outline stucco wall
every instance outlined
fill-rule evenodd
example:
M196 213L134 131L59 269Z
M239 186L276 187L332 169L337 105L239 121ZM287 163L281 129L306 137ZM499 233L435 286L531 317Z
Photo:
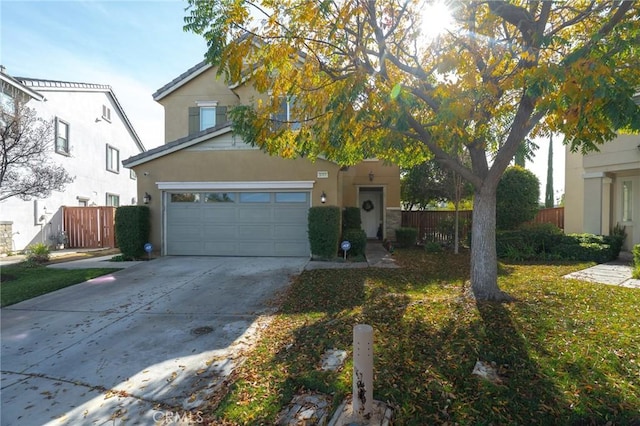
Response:
M348 170L341 172L343 175L343 184L344 192L342 196L343 206L358 206L358 189L367 187L374 188L385 188L385 207L400 207L400 171L398 166L392 165L385 165L383 161L377 160L368 160L353 166L349 167ZM373 173L373 180L370 179L369 173Z
M564 201L565 215L564 229L566 233L578 233L582 232L583 226L584 184L582 162L582 155L578 153L572 153L566 146L565 163L565 197Z
M178 139L187 136L189 132L188 123L188 108L197 106L197 101L217 101L219 106L234 106L240 104L240 99L234 92L229 89L227 84L217 78L215 70L212 68L196 77L175 91L159 101L163 106L165 110L165 142L170 142Z
M304 159L284 159L268 155L259 150L230 150L206 151L185 149L167 156L150 161L134 168L138 176L138 197L141 201L146 191L153 198L149 204L152 218L151 241L154 247L161 247L162 211L162 192L158 188L158 182L219 182L314 181L311 201L311 205L320 205L320 197L323 191L327 197L326 205L338 205L338 176L339 168L336 164L323 160L318 160L314 163ZM318 178L318 171L326 171L329 178Z

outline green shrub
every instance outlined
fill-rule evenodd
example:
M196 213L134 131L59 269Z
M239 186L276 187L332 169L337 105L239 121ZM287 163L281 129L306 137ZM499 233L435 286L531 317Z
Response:
M634 265L633 274L633 278L638 279L640 279L640 244L636 244L632 249Z
M402 227L395 230L396 235L396 246L407 248L415 246L417 241L418 229L416 228Z
M525 260L562 260L591 261L602 263L617 259L622 246L623 237L619 235L606 236L590 234L577 234L563 235L561 230L552 224L526 224L515 230L504 230L496 232L496 250L499 258L518 261Z
M522 225L517 230L502 230L496 231L496 248L498 257L513 260L545 259L549 257L551 250L563 241L564 236L561 229L552 224L546 223L531 223Z
M115 218L115 235L118 246L124 258L129 259L137 259L145 256L144 245L149 241L150 227L150 209L146 206L123 206L116 209Z
M42 243L36 243L31 245L27 249L27 262L38 264L47 263L50 259L50 248L46 244Z
M349 229L361 229L361 212L359 207L346 207L343 211L343 218L342 227L344 230Z
M439 253L443 251L443 249L441 245L437 242L430 241L432 242L426 242L424 245L425 252L430 253Z
M590 234L569 234L564 236L561 243L556 246L551 250L552 254L566 260L591 261L602 263L614 260L618 257L621 245L619 236L606 236Z
M355 256L364 255L366 247L367 241L367 237L365 231L361 229L346 229L343 233L342 239L351 242L351 248L348 252L348 255Z
M324 259L333 259L337 254L340 232L340 208L336 206L318 206L309 208L308 219L308 233L312 256Z
M496 195L496 223L497 229L508 230L515 229L520 225L534 219L539 209L539 204L540 184L538 178L531 172L519 166L514 166L506 169L498 185Z

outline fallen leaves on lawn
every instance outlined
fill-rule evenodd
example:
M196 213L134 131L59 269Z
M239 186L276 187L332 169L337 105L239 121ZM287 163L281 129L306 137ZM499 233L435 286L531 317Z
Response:
M339 404L351 391L351 360L339 371L321 371L322 357L327 348L341 348L350 353L353 325L366 322L374 327L374 397L394 407L394 424L604 424L609 421L620 424L638 421L639 394L635 382L640 375L640 366L633 356L640 345L640 333L631 325L636 323L640 294L637 290L568 281L560 277L585 266L581 264L501 264L499 285L519 301L509 304L476 303L465 297L465 284L468 280L469 254L428 254L420 250L397 250L394 256L401 269L357 269L305 271L293 280L288 290L279 298L280 310L226 388L226 393L209 402L207 415L216 421L243 424L273 424L279 411L290 402L294 394L309 390L333 395L334 404ZM496 367L502 383L481 381L471 373L479 358Z

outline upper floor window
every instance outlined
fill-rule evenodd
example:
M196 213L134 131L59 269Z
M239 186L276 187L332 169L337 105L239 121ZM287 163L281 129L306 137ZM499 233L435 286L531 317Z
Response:
M287 125L293 130L299 130L301 126L300 121L295 117L294 110L294 106L296 102L296 96L289 96L287 97L283 97L280 99L278 112L272 117L275 123L275 127L278 128L283 125Z
M136 172L132 169L130 169L130 179L134 180L138 179L137 178Z
M108 106L104 105L102 107L102 117L105 121L110 122L111 122L111 110Z
M217 101L199 101L195 103L199 106L189 108L189 135L217 126L227 122L226 113L228 109L224 106L217 105Z
M120 162L119 161L119 150L114 147L107 144L106 147L106 168L107 170L115 173L119 173Z
M216 123L216 107L200 107L200 123L199 130L201 131L210 128L215 127Z
M55 152L64 155L70 155L69 142L69 132L70 128L69 123L66 122L57 117L56 116L55 123Z

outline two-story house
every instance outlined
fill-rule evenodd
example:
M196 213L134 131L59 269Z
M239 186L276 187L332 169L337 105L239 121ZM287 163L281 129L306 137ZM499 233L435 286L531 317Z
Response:
M2 71L2 96L9 96L18 89L31 97L26 106L34 109L40 117L53 123L50 141L50 153L48 157L51 163L65 169L74 180L66 186L62 192L53 192L49 198L25 201L16 197L9 198L0 203L0 221L5 224L5 232L11 226L11 245L4 250L21 250L34 243L43 242L50 245L54 237L63 231L62 206L113 206L137 204L136 174L122 167L121 160L143 152L145 148L110 86L97 84L47 80L19 77L11 77Z
M584 232L596 234L609 235L615 226L624 226L627 234L623 249L630 250L636 244L640 244L640 135L620 135L614 140L601 146L599 151L587 154L575 153L566 148L565 179L565 233L580 233Z
M233 106L250 104L259 96L250 84L238 84L225 81L210 64L203 62L188 70L158 90L152 95L165 109L165 144L125 160L122 164L133 169L138 177L138 199L148 201L152 216L151 243L164 255L308 256L310 252L307 231L307 217L310 206L328 205L361 207L363 227L369 238L394 237L394 229L400 226L400 172L398 167L372 159L351 167L341 167L335 163L322 159L313 162L305 158L287 159L269 155L258 148L245 143L239 136L233 134L226 113ZM282 102L281 116L292 122L287 102Z

